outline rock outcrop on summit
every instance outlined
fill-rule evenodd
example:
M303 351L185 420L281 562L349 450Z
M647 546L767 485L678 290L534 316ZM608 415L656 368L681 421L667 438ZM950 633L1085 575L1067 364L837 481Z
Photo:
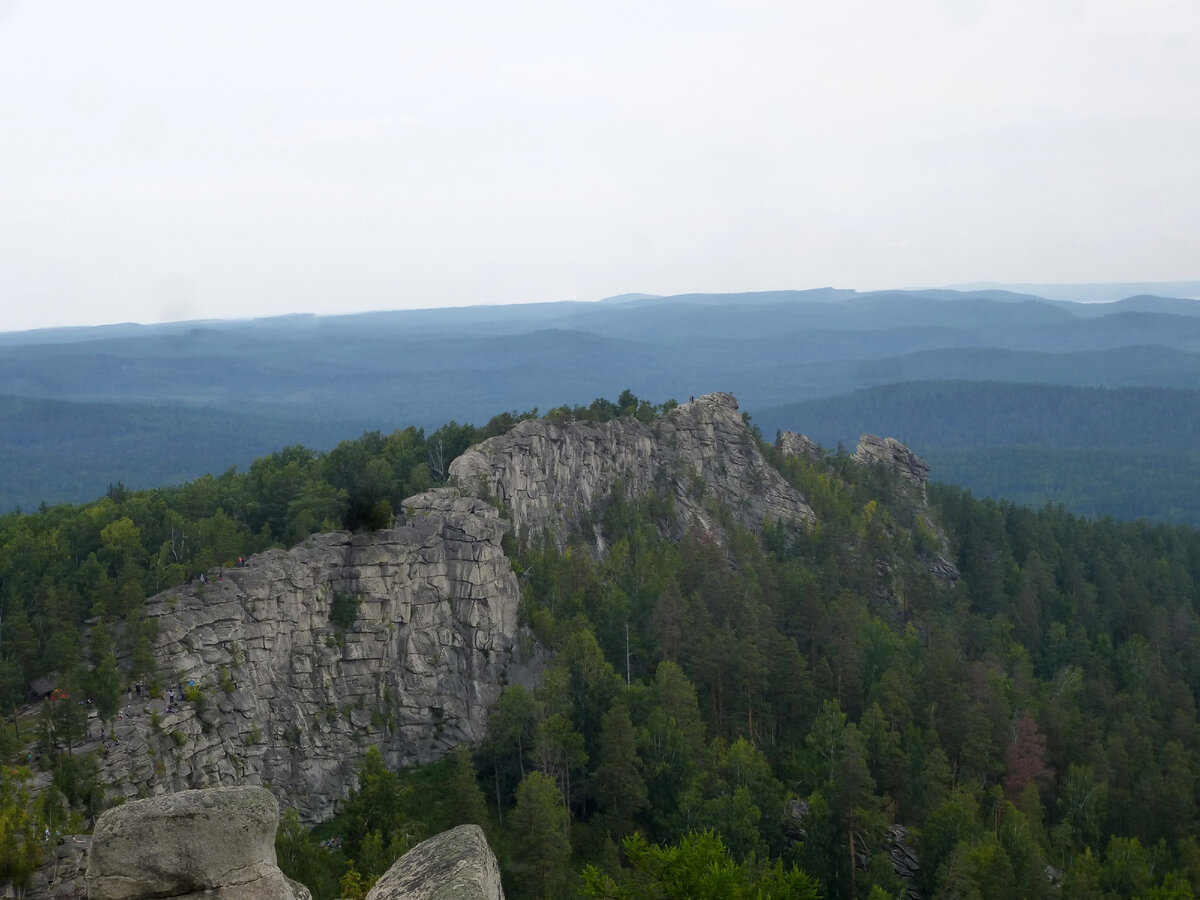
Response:
M807 436L788 430L779 434L776 443L776 448L785 455L789 456L817 458L822 454L820 445Z
M449 489L435 489L407 500L404 525L367 535L329 534L313 537L289 551L270 551L253 558L247 568L228 569L207 585L174 588L149 600L145 611L158 622L156 654L164 698L133 698L103 759L101 778L131 798L217 785L269 783L274 793L308 820L325 819L354 785L357 766L368 745L378 745L390 767L435 759L457 743L484 738L489 707L509 679L521 678L513 652L517 632L518 584L499 544L507 525L492 506ZM348 625L330 621L334 604L351 605Z
M632 498L653 490L674 500L678 528L699 527L716 532L721 531L714 506L729 510L741 526L757 531L767 519L807 525L815 519L809 504L764 459L731 394L715 392L674 408L649 425L627 416L601 423L582 421L556 423L545 419L525 420L506 433L472 447L450 465L451 477L464 489L495 500L509 512L519 537L545 536L560 544L584 530L586 521L611 491L620 489ZM585 534L603 552L599 534Z
M924 486L927 482L930 469L929 465L914 453L904 444L894 438L882 438L865 432L861 437L855 453L854 458L865 464L881 464L895 471L914 485Z

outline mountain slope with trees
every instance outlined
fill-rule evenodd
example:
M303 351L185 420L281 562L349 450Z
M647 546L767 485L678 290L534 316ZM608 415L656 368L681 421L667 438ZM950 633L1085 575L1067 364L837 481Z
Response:
M1192 390L1200 381L1200 301L1140 296L1113 303L1069 303L999 290L858 292L823 290L628 298L599 303L559 303L134 326L0 334L0 382L8 399L0 403L5 439L0 445L0 510L88 500L119 480L139 489L195 479L292 442L323 450L366 430L434 429L449 420L481 424L499 409L546 409L558 403L584 404L609 389L614 370L642 397L680 397L729 389L751 413L904 381L963 380L1087 387L1169 387ZM1124 515L1081 480L1079 508ZM72 425L107 419L115 423L81 443ZM1053 458L1046 477L1054 478L1062 460Z
M698 529L675 539L661 528L670 496L613 492L593 513L608 552L596 558L585 543L551 544L515 536L508 549L523 590L523 619L551 656L536 689L509 685L494 708L488 741L423 769L391 773L368 751L360 762L358 786L335 819L310 832L288 817L278 836L281 864L324 896L358 896L398 853L429 832L470 820L483 825L499 852L510 897L663 897L671 889L714 896L812 896L877 900L908 889L891 860L897 846L919 861L916 886L928 897L1193 897L1200 888L1200 731L1194 698L1200 686L1200 534L1190 527L1086 520L1064 511L980 500L957 488L916 485L846 455L785 456L762 444L765 457L812 505L818 524L798 530L767 521L756 535L723 518L724 541ZM138 615L144 595L243 553L333 527L376 528L382 507L445 476L440 463L520 418L506 413L482 429L448 424L434 432L369 433L323 454L295 446L256 461L247 471L151 491L114 490L97 502L0 518L0 701L6 711L19 706L28 680L52 671L65 694L88 694L113 715L152 625ZM83 823L106 802L79 744L78 705L50 701L33 731L5 728L3 873L20 878L38 847L29 834ZM557 417L648 415L631 391L624 400L556 410ZM26 801L31 775L20 766L32 739L52 788ZM960 576L934 575L929 562L945 553Z
M874 430L901 438L935 467L939 480L968 487L978 495L1002 498L1030 505L1061 504L1079 514L1200 524L1200 392L1195 389L1134 387L1094 388L970 381L896 383L840 396L763 410L756 418L767 433L790 429L800 431L827 447L856 443L861 433Z

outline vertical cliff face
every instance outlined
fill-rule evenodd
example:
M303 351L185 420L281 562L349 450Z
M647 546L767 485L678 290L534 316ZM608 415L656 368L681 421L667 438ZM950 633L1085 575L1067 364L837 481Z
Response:
M509 432L475 445L450 465L451 476L465 489L495 499L508 510L519 535L545 535L560 543L583 530L590 515L612 490L621 489L634 498L651 490L674 499L678 526L720 530L716 509L726 509L741 526L757 531L766 519L809 525L815 518L806 501L765 461L731 394L714 393L679 406L648 425L628 417L602 423L576 422L557 424L544 419L523 421Z
M518 586L499 544L507 525L490 505L443 488L407 500L404 526L360 537L342 533L317 536L290 551L271 551L203 586L170 590L148 601L147 612L159 622L156 654L161 671L173 675L162 683L164 694L181 685L193 694L187 702L133 698L132 716L117 723L119 743L108 746L102 775L128 796L143 796L191 788L239 783L268 784L286 805L296 806L305 818L322 819L352 787L358 762L369 745L378 745L391 766L433 759L455 744L484 737L489 705L516 670ZM335 603L352 611L344 629L330 619Z

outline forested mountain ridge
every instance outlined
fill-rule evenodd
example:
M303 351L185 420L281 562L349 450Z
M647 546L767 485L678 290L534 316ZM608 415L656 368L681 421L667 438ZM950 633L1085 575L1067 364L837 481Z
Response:
M362 744L356 788L314 839L292 816L280 831L280 862L322 896L350 896L415 839L461 820L483 823L499 850L509 896L657 896L665 884L722 885L721 896L812 897L814 878L827 898L879 898L914 889L929 897L1192 897L1200 883L1197 814L1200 537L1191 528L1085 521L1053 507L1035 511L905 479L897 470L795 441L776 449L746 427L743 438L813 512L811 525L765 519L751 532L701 476L683 481L719 529L678 527L677 472L638 493L615 484L597 494L585 528L563 543L517 527L503 542L521 593L521 619L551 654L536 688L508 685L490 711L487 740L429 767L397 774ZM219 576L220 564L342 525L363 532L352 541L375 541L404 499L427 490L468 447L513 434L521 417L505 414L482 429L445 426L427 438L416 430L363 436L323 454L292 447L255 462L249 470L144 493L115 488L97 503L0 518L0 700L11 710L31 677L54 671L65 694L88 693L110 729L136 671L158 672L161 637L142 600L201 571ZM3 732L13 761L40 750L39 777L53 785L26 806L21 769L5 769L3 873L19 878L38 849L19 837L93 816L115 793L84 753L96 745L77 704L49 701L35 729ZM139 738L153 744L168 780L190 738L161 711L173 672L146 683L151 715L116 722L122 743L104 756L116 760ZM675 406L654 407L627 391L617 400L554 409L541 426L586 436L570 424L627 422L630 433L654 432ZM247 676L233 657L212 660L212 679L192 684L171 714L219 730ZM347 649L376 627L345 601L326 605L332 655L342 627ZM391 736L384 706L330 710ZM937 577L930 562L945 552L959 577ZM234 753L260 752L252 729ZM897 849L919 868L897 873ZM335 835L341 849L317 846Z
M602 303L558 303L172 324L0 334L0 425L0 510L90 499L117 481L146 489L248 464L271 448L297 443L323 450L367 429L432 428L450 420L480 424L498 409L546 409L557 403L585 404L608 389L608 372L619 371L637 394L661 399L729 389L754 416L774 407L905 381L960 379L1099 387L1136 386L1194 389L1200 382L1200 301L1137 296L1115 303L1068 303L997 290L856 292L824 290L634 298ZM80 441L72 425L98 421L112 424ZM1101 505L1086 508L1123 516L1126 511ZM1051 478L1064 461L1055 458Z
M978 495L1002 497L1035 506L1053 503L1087 515L1200 524L1200 390L1193 388L1137 387L1096 388L975 381L922 381L887 385L827 399L809 401L761 411L755 419L767 434L803 423L806 433L827 447L854 443L865 429L898 436L933 465L939 480L969 488Z

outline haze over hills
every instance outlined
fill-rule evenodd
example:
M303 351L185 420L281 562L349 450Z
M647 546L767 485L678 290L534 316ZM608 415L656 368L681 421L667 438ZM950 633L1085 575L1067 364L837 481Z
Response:
M808 435L826 447L853 446L863 431L874 431L899 438L930 463L939 480L970 486L977 493L1034 505L1054 502L1085 514L1200 523L1200 389L1136 387L1099 388L961 381L919 381L885 385L835 397L808 401L760 411L755 420L767 435L803 421Z
M999 290L1030 294L1049 299L1076 302L1099 302L1116 301L1140 295L1151 295L1159 297L1200 298L1200 281L1166 282L1076 283L1023 283L978 282L948 286L953 290L964 291Z
M866 395L793 410L788 406L906 382L956 381L953 401L940 401L948 421L974 416L995 386L971 387L982 382L1085 388L1200 388L1200 301L1145 295L1110 303L1077 303L990 288L970 291L943 290L858 292L830 288L738 294L624 295L598 303L571 302L144 325L132 324L0 334L0 417L0 509L93 499L115 481L146 488L241 466L272 449L297 442L321 450L369 429L434 428L450 420L482 424L499 408L522 410L588 402L626 388L657 401L728 389L770 431L781 426L822 436L846 416L873 410L879 423L862 429L907 436L936 464L933 475L990 492L1001 488L981 475L990 468L979 447L944 447L922 437L914 410L899 424ZM1154 443L1164 481L1194 446L1169 425L1178 410L1163 409L1161 421L1140 430L1174 437ZM1001 419L1013 432L994 434L989 452L1009 447L1065 449L1025 439L1029 412ZM1068 499L1074 508L1117 515L1157 515L1150 511L1092 505L1086 483ZM1119 422L1127 397L1113 393L1095 400ZM941 449L968 454L945 471L938 469ZM1122 453L1147 449L1136 441L1119 446ZM1043 491L1022 499L1059 499ZM1019 414L1025 394L1011 393Z

